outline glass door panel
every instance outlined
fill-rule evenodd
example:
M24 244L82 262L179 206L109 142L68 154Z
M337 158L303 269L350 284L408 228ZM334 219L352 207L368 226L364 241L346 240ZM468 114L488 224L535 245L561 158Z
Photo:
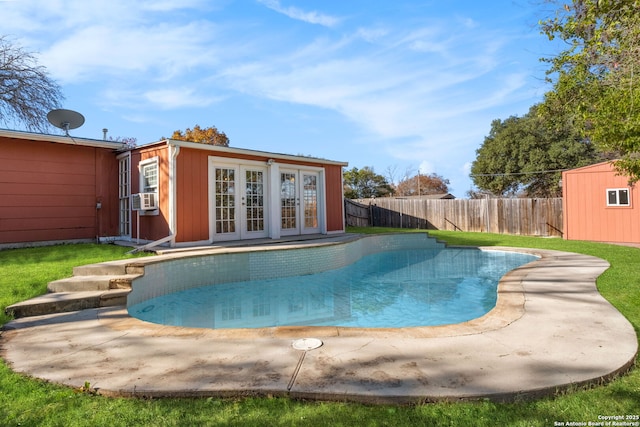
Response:
M239 233L237 232L236 211L236 168L230 167L215 167L214 178L214 187L215 199L214 203L215 229L215 234L221 237L228 239L239 238Z
M318 218L318 173L313 174L303 173L303 189L302 187L304 220L303 233L313 233L319 231Z
M284 235L299 234L298 217L298 208L297 183L297 172L281 172L280 187L280 199L281 221L281 234Z
M119 184L118 188L119 198L119 235L126 238L131 237L131 220L130 197L130 158L128 155L119 159Z
M242 230L243 237L252 237L254 238L267 236L266 219L265 194L266 174L264 169L252 169L246 168L243 170L244 176L244 193L241 198L244 207L243 212L243 221L244 227Z

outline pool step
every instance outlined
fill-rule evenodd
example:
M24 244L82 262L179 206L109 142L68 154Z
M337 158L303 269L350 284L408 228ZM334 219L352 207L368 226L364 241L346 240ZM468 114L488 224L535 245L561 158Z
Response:
M84 310L84 309L126 305L126 298L131 289L112 289L114 290L98 291L66 292L58 292L45 294L31 299L8 306L5 310L6 314L18 318Z
M91 264L73 267L73 276L96 276L117 275L140 274L144 274L144 263L131 260L117 260L119 261L114 261Z
M5 313L16 318L36 316L95 308L125 305L134 279L144 274L144 265L129 260L93 264L74 267L72 277L52 281L47 286L48 293L7 307Z
M50 282L47 287L48 291L53 293L58 292L71 292L94 291L101 291L115 289L131 289L131 284L134 279L141 276L138 274L122 274L120 275L75 275L71 277Z

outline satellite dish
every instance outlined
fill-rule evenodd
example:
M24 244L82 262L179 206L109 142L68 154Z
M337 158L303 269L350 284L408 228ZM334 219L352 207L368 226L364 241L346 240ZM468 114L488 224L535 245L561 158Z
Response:
M57 109L50 111L47 115L47 119L52 125L56 127L64 130L67 136L69 135L69 130L78 128L84 124L85 119L83 115L75 111L63 109Z

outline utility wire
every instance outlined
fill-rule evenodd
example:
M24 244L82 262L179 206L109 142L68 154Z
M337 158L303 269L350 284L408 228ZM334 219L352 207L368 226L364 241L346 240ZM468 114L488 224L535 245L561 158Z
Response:
M485 177L508 176L519 175L538 174L542 174L560 172L569 170L571 169L558 169L554 170L536 171L531 172L505 173L483 174L471 174L468 176L475 177Z

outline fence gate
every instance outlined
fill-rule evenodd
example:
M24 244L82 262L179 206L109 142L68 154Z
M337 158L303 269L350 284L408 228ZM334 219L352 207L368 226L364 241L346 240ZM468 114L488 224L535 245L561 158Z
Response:
M346 225L356 227L365 227L373 225L370 220L371 216L371 205L358 203L350 199L345 199L345 207Z

